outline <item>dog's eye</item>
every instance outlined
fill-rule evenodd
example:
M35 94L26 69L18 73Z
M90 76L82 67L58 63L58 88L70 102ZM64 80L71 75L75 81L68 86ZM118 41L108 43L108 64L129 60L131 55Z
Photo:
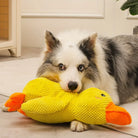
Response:
M66 66L61 63L60 62L58 66L60 71L62 71L66 70Z
M85 66L82 64L81 63L78 67L78 71L83 72L85 70Z

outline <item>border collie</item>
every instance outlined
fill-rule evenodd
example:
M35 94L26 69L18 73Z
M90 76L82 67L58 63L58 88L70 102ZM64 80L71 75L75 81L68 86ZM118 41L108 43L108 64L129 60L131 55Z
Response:
M83 32L75 30L76 31L70 31L61 33L55 37L51 32L47 31L45 36L47 49L45 53L44 59L42 64L39 68L37 74L38 77L43 76L60 83L61 87L66 91L73 92L79 92L90 87L95 87L104 90L109 93L113 100L114 104L122 104L133 101L138 99L138 34L130 35L123 35L110 38L102 37L97 35L97 33L93 33ZM77 121L73 121L71 124L71 129L74 131L82 131L87 129L88 127L87 125ZM136 26L135 30L138 29Z

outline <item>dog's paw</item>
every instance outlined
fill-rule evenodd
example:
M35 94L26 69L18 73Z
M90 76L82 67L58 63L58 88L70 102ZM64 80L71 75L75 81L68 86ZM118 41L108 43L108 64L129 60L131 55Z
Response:
M7 107L3 104L1 107L2 111L4 112L8 112L9 107Z
M72 121L71 124L70 128L73 132L74 131L80 132L88 130L89 126L88 125L78 121Z

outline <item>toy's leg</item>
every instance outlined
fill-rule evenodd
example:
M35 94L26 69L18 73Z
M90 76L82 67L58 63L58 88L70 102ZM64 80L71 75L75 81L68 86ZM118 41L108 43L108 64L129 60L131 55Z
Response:
M19 112L24 115L26 116L25 112L20 108L19 110L18 108L18 112Z
M20 109L21 105L24 101L25 97L25 94L21 93L14 93L14 95L13 93L7 101L6 100L5 107L7 107L9 112L14 111L18 111L16 110Z

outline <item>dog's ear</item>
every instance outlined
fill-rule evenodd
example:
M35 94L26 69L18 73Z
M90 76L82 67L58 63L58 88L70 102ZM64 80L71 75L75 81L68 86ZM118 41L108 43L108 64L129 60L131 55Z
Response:
M97 33L92 34L90 37L89 37L80 42L80 46L79 47L82 52L86 55L89 60L95 55L94 49L96 41L97 35Z
M92 46L94 47L95 45L96 40L97 36L97 33L92 34L89 38L89 40Z
M54 36L51 32L47 31L46 30L45 37L47 48L48 53L49 52L53 50L53 49L58 47L60 45L60 41L56 38Z

